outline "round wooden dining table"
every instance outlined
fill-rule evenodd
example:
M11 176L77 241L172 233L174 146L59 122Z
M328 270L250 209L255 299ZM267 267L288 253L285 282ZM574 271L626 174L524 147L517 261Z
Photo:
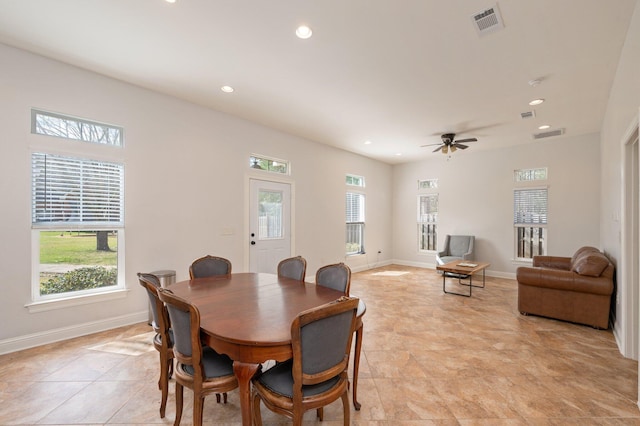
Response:
M239 393L243 425L251 425L251 380L263 362L270 360L283 361L292 358L291 334L290 329L292 321L300 312L335 300L343 296L342 292L310 283L304 283L272 274L254 273L235 273L225 277L198 278L171 284L168 288L176 295L195 305L200 312L203 341L218 352L226 354L234 361L233 366L239 385Z

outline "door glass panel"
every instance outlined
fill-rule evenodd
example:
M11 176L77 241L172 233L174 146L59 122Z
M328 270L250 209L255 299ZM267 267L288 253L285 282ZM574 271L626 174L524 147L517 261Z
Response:
M260 240L275 239L279 239L283 238L283 193L280 191L272 191L260 189L258 193L258 203L259 207L258 216L258 237Z

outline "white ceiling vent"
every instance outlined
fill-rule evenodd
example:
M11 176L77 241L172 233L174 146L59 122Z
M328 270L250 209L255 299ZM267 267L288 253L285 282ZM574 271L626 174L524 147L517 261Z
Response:
M559 128L561 129L557 129L545 132L536 133L532 134L533 139L540 139L545 138L562 135L564 134L564 128Z
M533 110L531 111L521 112L520 114L522 119L527 119L536 117L535 116L535 111Z
M472 16L472 20L477 33L482 36L504 28L504 26L497 4L495 6L476 13Z

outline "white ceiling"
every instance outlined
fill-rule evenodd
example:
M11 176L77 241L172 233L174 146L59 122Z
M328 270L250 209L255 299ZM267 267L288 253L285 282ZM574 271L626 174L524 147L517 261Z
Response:
M567 130L564 136L555 137L559 144L566 137L599 131L629 21L637 0L501 0L497 2L505 29L479 37L471 16L496 5L494 0L178 0L174 5L162 0L0 0L0 38L1 42L250 120L288 133L394 164L442 155L420 145L438 143L443 132L456 132L460 138L478 137L468 150L453 155L534 142L531 136L542 123ZM311 26L314 36L307 40L298 39L293 32L300 23ZM528 100L541 97L547 101L538 107L529 107ZM521 120L520 113L535 109L536 118ZM220 90L221 85L232 85L236 92L227 95ZM537 87L527 84L531 79L543 80Z

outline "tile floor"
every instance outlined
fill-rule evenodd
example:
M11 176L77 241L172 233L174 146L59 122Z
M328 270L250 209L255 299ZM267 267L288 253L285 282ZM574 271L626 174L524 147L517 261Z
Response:
M351 288L353 294L363 298L369 307L364 319L364 340L358 393L362 411L350 410L354 425L640 425L640 411L637 405L637 363L620 355L611 332L532 316L521 316L517 310L517 289L514 280L487 277L486 289L474 289L472 298L442 294L441 277L435 271L410 267L391 266L353 274ZM172 381L166 419L160 419L158 413L160 394L157 388L158 353L148 344L150 327L144 323L63 342L0 356L0 424L88 425L93 424L149 425L172 424L175 412ZM240 421L237 394L230 392L228 405L216 404L214 397L206 400L204 417L207 425L239 425ZM341 404L337 402L326 408L324 422L317 422L312 411L305 416L305 424L342 425ZM288 420L262 408L264 425L291 424ZM191 398L186 390L186 404L182 424L191 423Z

